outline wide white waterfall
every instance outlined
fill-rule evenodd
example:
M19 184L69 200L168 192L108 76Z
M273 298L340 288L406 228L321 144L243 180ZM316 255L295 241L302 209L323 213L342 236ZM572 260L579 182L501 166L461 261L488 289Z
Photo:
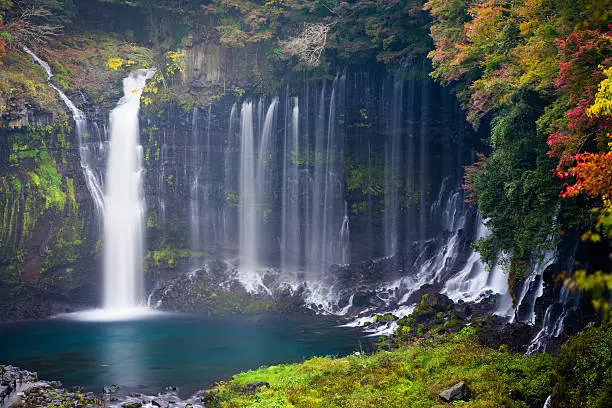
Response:
M139 144L139 131L138 114L140 106L140 97L146 82L153 74L155 70L138 70L131 73L123 82L124 95L110 115L111 128L110 135L110 146L105 183L102 182L102 175L95 162L102 162L106 154L107 145L101 132L93 132L97 127L90 128L85 115L60 89L51 82L53 74L48 63L40 58L27 47L23 47L24 51L32 57L45 70L49 86L55 90L69 109L75 122L79 146L80 162L86 184L94 203L97 214L104 219L104 311L97 310L74 314L77 318L89 320L103 320L128 318L134 315L135 308L142 304L143 229L145 207L142 185L142 148ZM98 140L92 140L92 133L98 133ZM143 315L139 310L136 314Z
M145 210L142 182L143 177L142 156L142 147L139 143L140 136L138 115L140 107L140 97L146 82L153 74L153 70L136 70L123 80L123 89L124 95L110 115L110 149L107 166L104 215L104 309L108 311L119 311L137 307L143 303L143 229Z

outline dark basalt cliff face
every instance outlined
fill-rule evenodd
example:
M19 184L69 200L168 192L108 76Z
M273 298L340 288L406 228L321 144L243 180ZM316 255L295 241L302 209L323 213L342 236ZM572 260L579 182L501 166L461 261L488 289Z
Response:
M141 140L144 154L147 218L145 270L148 289L191 270L199 261L234 259L238 252L238 186L240 129L236 114L243 101L252 100L258 107L258 122L274 97L279 97L270 169L271 200L266 210L266 248L264 256L271 267L280 265L283 152L289 130L287 123L294 97L299 98L304 145L315 149L315 132L318 127L327 130L331 123L338 128L339 190L341 207L346 206L351 224L351 260L357 262L385 256L385 173L389 160L389 134L399 131L412 134L414 138L397 150L396 176L409 175L414 185L397 180L402 210L398 212L397 243L433 236L444 229L433 220L409 228L433 204L445 178L455 189L459 184L463 165L470 161L470 143L477 141L451 96L424 77L421 62L404 67L403 94L394 93L398 77L377 64L362 70L331 68L325 74L289 74L273 79L278 74L257 46L235 51L188 36L183 42L185 69L173 87L190 103L160 102L141 107ZM58 102L54 112L47 112L22 100L12 100L1 131L2 201L2 320L38 317L100 304L102 228L81 170L79 144L72 121ZM108 109L113 106L110 101L98 106L90 103L78 93L66 92L85 112L89 121L89 144L107 144ZM314 177L314 156L293 157L295 167ZM104 153L92 164L103 178ZM399 122L393 116L397 109L408 112ZM338 82L342 76L343 93L332 101L332 92L341 92ZM199 244L193 245L194 228L198 229ZM426 163L419 159L419 151L428 152ZM333 223L341 223L344 209L339 207L340 215ZM200 217L194 226L194 204ZM330 103L339 104L331 117ZM306 191L303 200L313 200Z
M91 200L82 175L77 141L68 131L68 122L51 122L47 114L29 110L27 114L27 126L11 129L3 128L0 132L0 211L2 223L0 231L0 320L16 320L34 318L73 310L95 304L99 298L98 283L99 262L96 248L99 244L98 223L95 217Z

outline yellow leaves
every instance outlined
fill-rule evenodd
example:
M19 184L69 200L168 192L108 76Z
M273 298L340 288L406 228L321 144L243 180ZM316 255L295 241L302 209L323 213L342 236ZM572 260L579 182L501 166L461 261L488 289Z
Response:
M169 77L173 76L177 72L184 72L185 57L183 53L178 52L170 51L165 54L165 61L164 72L165 76Z
M587 115L594 117L608 115L612 115L612 66L606 69L600 66L606 78L600 82L594 103L587 110Z
M119 57L111 57L107 60L106 64L107 68L114 71L118 70L122 68L128 68L136 64L136 62L129 59L125 60Z
M184 54L177 52L169 51L171 52L167 52L166 56L167 64L168 68L172 68L173 73L175 71L183 72L184 68Z
M120 69L123 65L123 59L121 58L116 57L112 57L108 59L106 64L108 69L117 71L116 70Z
M570 277L565 279L564 286L570 290L580 290L589 293L591 298L591 302L594 308L602 313L605 321L612 324L612 314L610 314L610 301L607 301L612 290L612 274L598 271L588 276L586 270L578 270Z

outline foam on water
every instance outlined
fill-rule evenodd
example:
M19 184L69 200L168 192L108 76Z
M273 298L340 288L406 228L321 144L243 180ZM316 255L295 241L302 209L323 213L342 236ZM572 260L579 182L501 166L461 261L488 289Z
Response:
M169 316L173 314L173 313L159 311L145 307L135 307L133 308L109 309L92 309L78 312L61 314L54 317L58 318L91 322L111 322L137 320L141 320L160 317Z

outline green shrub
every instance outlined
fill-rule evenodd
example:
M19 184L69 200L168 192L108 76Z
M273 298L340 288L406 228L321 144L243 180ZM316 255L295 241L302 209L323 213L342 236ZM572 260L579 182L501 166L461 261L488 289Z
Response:
M612 400L612 331L608 328L591 328L569 340L562 348L555 365L556 370L553 376L554 383L553 396L553 408L600 408L609 407Z

